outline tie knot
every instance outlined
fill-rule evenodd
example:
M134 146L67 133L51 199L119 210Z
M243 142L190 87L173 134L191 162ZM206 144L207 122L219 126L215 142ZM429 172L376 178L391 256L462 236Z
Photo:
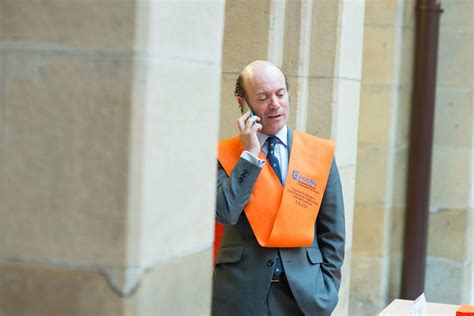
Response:
M276 136L272 136L268 138L268 144L269 148L273 148L278 142L278 138Z

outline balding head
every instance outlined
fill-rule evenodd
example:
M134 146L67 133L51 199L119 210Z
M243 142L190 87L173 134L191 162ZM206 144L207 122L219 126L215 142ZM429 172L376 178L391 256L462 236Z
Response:
M272 72L276 75L280 75L284 78L286 86L287 92L289 89L289 85L287 77L283 73L280 68L276 66L270 62L263 60L255 60L244 67L236 81L234 95L247 99L246 87L249 81L253 81L259 75L265 73Z

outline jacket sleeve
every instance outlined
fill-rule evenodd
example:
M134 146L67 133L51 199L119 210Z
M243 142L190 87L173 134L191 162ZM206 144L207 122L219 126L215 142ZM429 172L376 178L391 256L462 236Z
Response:
M245 206L249 201L257 179L261 171L261 167L257 166L242 158L240 158L234 167L229 177L221 165L218 161L216 200L216 220L223 224L232 225L236 224Z
M345 247L345 226L344 207L341 182L335 160L333 159L329 177L316 223L317 229L317 236L318 244L322 254L324 263L321 266L326 286L334 286L336 298L341 282L341 267L344 259Z

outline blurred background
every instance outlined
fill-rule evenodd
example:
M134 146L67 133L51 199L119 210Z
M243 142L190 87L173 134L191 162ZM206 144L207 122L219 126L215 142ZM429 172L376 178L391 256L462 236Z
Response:
M403 263L410 259L426 261L424 289L428 301L453 304L474 303L474 141L473 70L474 0L442 0L437 54L434 113L432 140L428 152L432 170L428 180L427 253L408 259L403 253L409 179L410 119L418 105L413 100L416 36L416 0L0 0L0 315L206 315L210 312L216 169L216 141L236 135L239 110L233 96L234 82L242 68L254 59L267 59L280 66L289 78L292 99L289 126L311 134L337 140L336 157L344 187L347 240L340 301L333 315L375 315L394 299L401 297Z

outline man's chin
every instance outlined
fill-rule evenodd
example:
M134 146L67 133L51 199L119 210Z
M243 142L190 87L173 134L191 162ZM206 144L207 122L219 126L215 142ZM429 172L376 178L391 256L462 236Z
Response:
M282 125L274 126L270 127L272 128L263 129L262 132L263 133L267 135L272 136L276 135L284 126L285 124Z

